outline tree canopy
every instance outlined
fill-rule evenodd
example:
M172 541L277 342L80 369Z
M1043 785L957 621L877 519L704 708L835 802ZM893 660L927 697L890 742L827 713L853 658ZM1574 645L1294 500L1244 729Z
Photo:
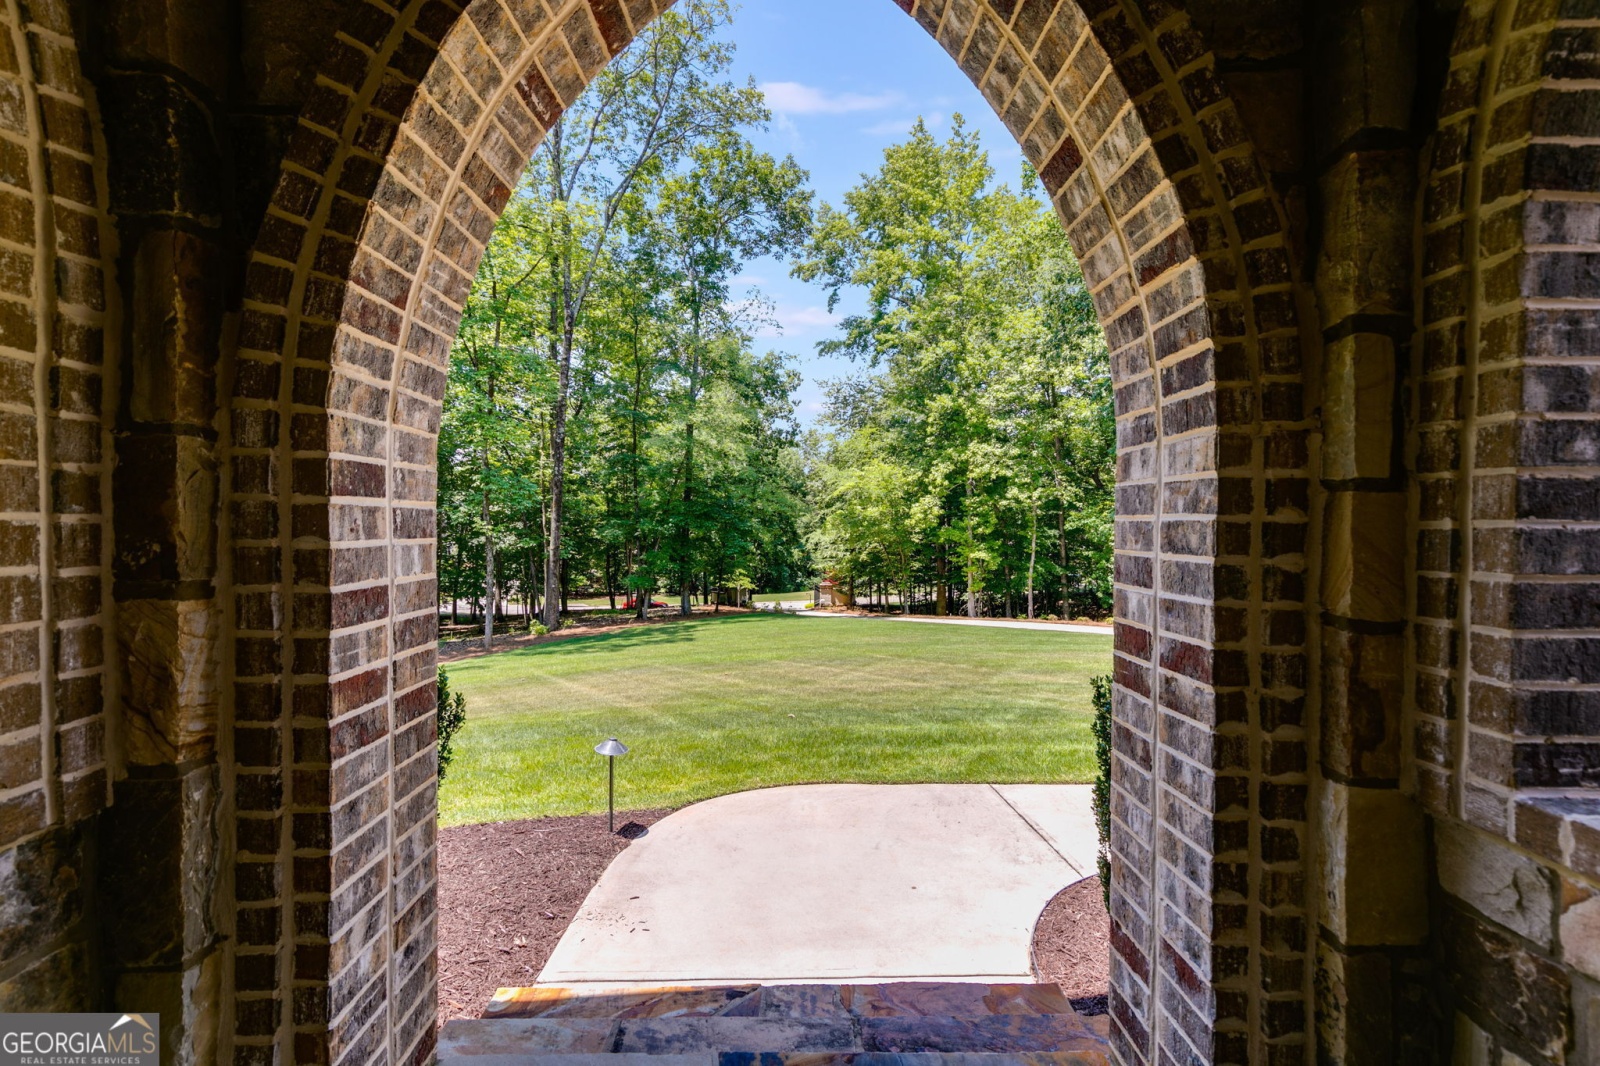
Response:
M1109 608L1114 436L1106 347L1077 263L1030 170L1015 189L997 181L978 137L959 120L942 142L922 123L837 205L814 208L808 175L795 162L758 151L748 136L770 118L759 90L729 81L726 0L687 0L654 23L553 128L496 227L479 269L452 354L439 446L440 596L448 611L466 602L491 634L496 611L513 602L554 628L570 595L599 595L643 612L664 589L676 591L680 611L723 590L804 588L827 576L907 609L943 610L961 600L970 613L1102 613ZM825 288L832 308L851 308L823 352L851 357L858 371L828 384L824 417L802 434L795 413L801 379L792 358L754 345L768 308L759 293L737 296L732 284L748 261L770 255L791 260L796 275Z
M905 142L886 151L883 166L848 193L840 209L824 206L796 271L824 286L834 307L852 291L865 292L865 309L844 319L840 337L824 346L859 361L866 372L831 383L823 430L810 439L811 500L820 508L809 543L819 564L849 582L891 588L909 605L917 585L931 589L936 610L943 607L949 587L962 590L968 613L1101 613L1109 608L1115 436L1107 351L1084 280L1059 222L1039 196L1032 172L1021 175L1021 192L997 183L979 138L956 117L950 136L941 144L920 121Z

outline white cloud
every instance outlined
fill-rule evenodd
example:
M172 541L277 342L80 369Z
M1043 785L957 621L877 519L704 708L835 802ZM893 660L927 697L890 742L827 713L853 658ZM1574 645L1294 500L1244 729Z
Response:
M821 306L813 306L802 308L779 308L775 315L785 326L801 328L831 328L840 321L841 317Z
M805 141L799 129L793 121L787 114L777 113L775 123L777 131L796 151L805 148Z
M760 89L765 94L769 107L780 116L799 115L832 115L876 111L899 105L904 99L900 93L888 92L872 95L846 92L838 93L796 82L779 81L760 84Z
M909 133L917 120L916 118L905 118L886 121L861 129L862 134L880 137L899 137ZM921 116L930 130L938 130L944 124L944 114L937 112Z
M801 307L781 305L772 309L770 316L773 322L763 325L757 332L759 337L770 338L782 336L787 332L810 333L827 330L837 325L842 317L821 306L811 306Z

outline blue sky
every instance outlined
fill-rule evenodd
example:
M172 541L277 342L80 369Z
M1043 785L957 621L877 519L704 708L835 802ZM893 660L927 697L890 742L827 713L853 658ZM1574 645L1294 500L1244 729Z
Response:
M980 131L998 178L1013 184L1022 159L1020 149L971 82L937 43L890 0L744 0L727 35L737 49L733 74L739 82L751 77L765 89L774 120L769 130L752 135L757 147L776 155L790 154L810 172L817 199L838 205L863 174L877 171L885 148L903 139L918 116L925 117L938 137L948 133L950 116L958 112ZM799 397L801 422L809 424L820 410L820 381L850 372L850 362L816 356L815 344L834 334L823 290L790 277L788 264L773 259L750 262L734 295L753 284L776 304L775 316L782 331L761 335L757 344L793 355L806 380Z

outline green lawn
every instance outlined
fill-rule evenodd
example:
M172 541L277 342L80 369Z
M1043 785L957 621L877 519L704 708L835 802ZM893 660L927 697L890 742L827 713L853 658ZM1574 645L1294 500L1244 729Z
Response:
M1087 782L1094 776L1089 677L1111 671L1109 637L863 620L742 615L678 622L568 640L449 665L452 686L468 697L468 722L457 738L457 755L439 795L444 825L602 811L606 802L604 762L591 748L613 734L634 750L618 761L618 808L674 807L710 797L762 786L809 782Z
M784 602L809 602L813 596L812 590L807 589L793 592L781 593L767 593L755 594L750 598L755 602L761 603Z

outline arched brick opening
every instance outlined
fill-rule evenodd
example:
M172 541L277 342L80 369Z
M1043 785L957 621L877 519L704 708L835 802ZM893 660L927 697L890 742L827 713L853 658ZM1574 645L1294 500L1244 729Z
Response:
M105 156L93 93L83 78L74 27L63 6L12 0L0 4L0 1011L91 1010L97 935L92 908L96 816L109 804L113 769L136 775L150 764L148 748L112 756L106 737L120 719L108 709L117 692L106 668L110 638L110 433L103 414L112 406L106 372L108 304L116 302L110 257L115 245L106 211ZM161 726L146 719L144 737L161 737ZM115 950L104 960L110 970L127 961Z
M370 0L350 14L302 115L249 267L235 366L226 494L233 577L232 794L236 797L232 1039L235 1062L416 1060L430 1053L433 1021L434 456L447 353L482 246L544 129L657 11L655 0L475 0L463 11L448 0L389 5ZM1117 549L1114 1041L1124 1062L1296 1060L1307 1052L1305 581L1309 447L1297 310L1281 212L1200 36L1174 7L1123 0L896 0L950 53L1003 118L1043 177L1084 264L1114 355L1119 439Z
M1298 1062L1420 1061L1579 1063L1600 1056L1600 633L1596 303L1599 8L1586 0L1485 0L1310 5L1189 2L1221 59L1161 0L906 1L1006 116L1058 195L1117 347L1124 511L1119 528L1117 1032L1123 1060ZM97 22L77 0L7 0L0 21L0 582L0 1006L7 1010L157 1008L179 1062L425 1058L431 1021L431 430L446 338L488 220L554 107L655 11L645 0L471 8L449 0L124 2ZM239 208L216 170L225 156L280 178L236 319L232 235L261 221L253 176ZM1436 55L1409 35L1419 13L1457 10L1436 130L1406 82ZM1281 217L1222 84L1232 85L1285 202L1307 275L1291 282ZM1313 99L1267 105L1241 85L1295 86L1300 70ZM222 93L232 62L249 83L242 119ZM303 108L280 176L279 116ZM218 530L214 477L220 456L228 495ZM1314 971L1316 1037L1307 1036L1307 971Z
M1469 2L1458 24L1422 203L1421 340L1414 367L1413 616L1407 732L1413 788L1432 823L1436 854L1434 927L1462 1061L1577 1062L1600 1056L1600 790L1600 430L1600 289L1593 267L1600 213L1595 197L1600 130L1594 78L1600 77L1600 9L1589 3Z

